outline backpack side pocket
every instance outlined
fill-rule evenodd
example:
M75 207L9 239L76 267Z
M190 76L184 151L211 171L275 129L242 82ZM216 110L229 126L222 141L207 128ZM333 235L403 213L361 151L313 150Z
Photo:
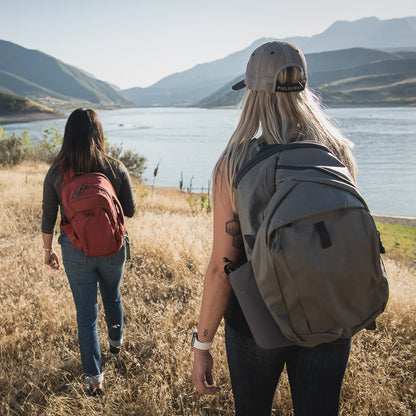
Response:
M280 329L267 308L259 292L253 272L251 260L229 274L229 279L235 294L257 345L262 348L269 349L288 346L294 344L286 338L285 338Z

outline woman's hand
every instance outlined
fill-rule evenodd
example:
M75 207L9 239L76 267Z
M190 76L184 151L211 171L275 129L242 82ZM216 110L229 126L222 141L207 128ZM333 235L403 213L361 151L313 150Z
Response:
M54 250L52 246L53 240L53 234L49 234L45 233L42 232L42 236L44 249L45 253L45 258L44 263L53 269L57 269L56 270L60 268L59 260L56 251Z
M53 269L57 270L61 267L60 266L59 260L57 254L53 249L49 250L45 250L45 264L52 268Z
M213 386L213 377L212 373L213 363L213 359L209 351L210 350L200 350L194 347L194 362L193 366L192 379L196 388L200 394L213 394L217 393L221 390L218 386Z

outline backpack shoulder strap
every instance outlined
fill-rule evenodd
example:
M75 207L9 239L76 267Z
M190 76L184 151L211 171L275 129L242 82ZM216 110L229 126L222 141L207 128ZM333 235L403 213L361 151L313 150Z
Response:
M73 169L71 168L65 170L64 171L62 167L60 167L60 171L62 178L62 180L63 182L68 180L72 178L74 176L82 173L75 173Z

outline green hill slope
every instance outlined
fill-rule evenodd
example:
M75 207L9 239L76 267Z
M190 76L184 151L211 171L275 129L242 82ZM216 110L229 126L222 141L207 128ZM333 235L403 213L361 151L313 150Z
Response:
M33 99L41 99L45 97L49 97L61 99L69 98L64 95L51 90L41 86L37 84L14 74L4 71L0 70L0 90L11 93L15 92L17 94L21 96L27 97L31 97Z
M25 121L29 118L34 119L39 119L60 118L65 116L53 109L35 102L29 99L0 91L0 123L14 122Z
M0 40L0 69L1 73L0 80L0 88L7 91L34 99L38 99L46 97L66 98L68 100L74 99L104 106L128 106L132 103L107 84L87 75L83 72L52 57L41 52L27 49L7 41Z
M416 58L398 58L396 59L388 59L380 61L370 62L363 65L357 65L352 67L332 70L320 71L314 71L313 67L311 68L309 78L309 83L312 88L317 88L326 84L345 79L357 77L370 76L368 77L382 75L386 76L385 81L386 83L395 82L395 77L398 76L413 77L416 73ZM388 80L388 76L391 76L390 80Z
M372 106L391 105L416 106L416 76L414 78L395 82L385 85L370 87L360 87L330 90L331 85L324 87L320 90L324 99L325 103L331 106L359 105Z

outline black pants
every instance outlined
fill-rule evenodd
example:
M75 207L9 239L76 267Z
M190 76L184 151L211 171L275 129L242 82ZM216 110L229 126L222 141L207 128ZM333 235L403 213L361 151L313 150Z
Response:
M340 393L343 379L349 356L351 343L351 339L344 339L310 348L293 346L280 349L266 350L258 347L253 340L242 335L226 325L226 346L236 413L237 416L271 416L273 398L283 369L286 364L290 385L295 416L334 416L338 415Z

